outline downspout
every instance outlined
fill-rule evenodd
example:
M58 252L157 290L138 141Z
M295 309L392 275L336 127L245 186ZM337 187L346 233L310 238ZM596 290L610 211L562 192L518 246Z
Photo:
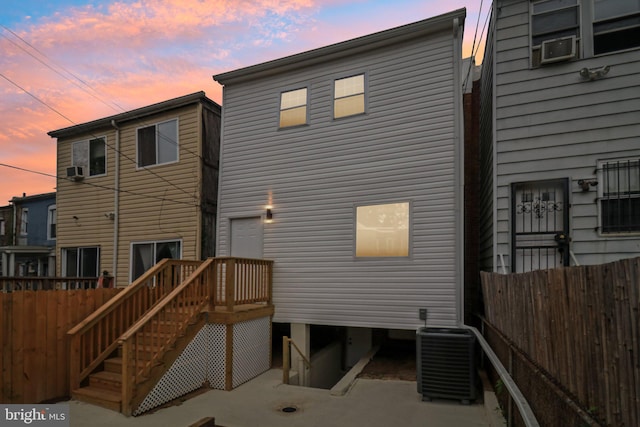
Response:
M120 129L112 118L111 124L115 131L115 154L114 152L115 160L114 195L114 214L115 212L113 228L113 257L112 272L113 280L112 287L117 287L117 271L119 247L119 185L120 155L119 157L120 149Z
M464 129L464 122L462 84L462 36L463 30L459 17L453 20L453 28L454 44L453 48L454 62L454 116L455 120L454 141L455 199L454 203L456 231L455 236L456 257L455 262L455 283L457 290L457 323L460 325L464 324L464 243Z

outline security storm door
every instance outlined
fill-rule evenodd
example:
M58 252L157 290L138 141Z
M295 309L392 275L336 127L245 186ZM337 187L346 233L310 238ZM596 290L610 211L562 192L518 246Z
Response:
M262 221L260 217L253 217L249 218L237 218L231 219L231 245L230 252L232 257L254 258L261 259L263 256L263 238Z
M568 178L559 180L540 181L512 184L511 192L512 207L511 211L512 237L512 256L511 268L513 272L522 272L559 267L569 265L568 200Z

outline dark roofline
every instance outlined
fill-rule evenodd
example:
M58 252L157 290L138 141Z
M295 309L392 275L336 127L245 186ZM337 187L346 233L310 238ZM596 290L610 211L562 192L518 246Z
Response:
M66 137L88 132L105 127L110 127L112 121L119 123L131 120L140 119L147 116L198 102L203 102L208 104L213 109L219 111L221 107L211 99L207 98L204 91L194 93L168 100L133 110L88 122L48 132L47 134L54 138Z
M262 63L227 72L214 75L213 79L221 84L225 85L276 74L348 56L361 52L393 44L449 29L453 32L456 18L458 21L457 25L463 27L467 9L464 8L413 23L323 47Z
M9 201L12 203L18 203L40 199L44 199L53 197L55 200L56 194L56 192L51 192L47 193L44 193L26 196L26 195L21 197L19 196L15 196Z

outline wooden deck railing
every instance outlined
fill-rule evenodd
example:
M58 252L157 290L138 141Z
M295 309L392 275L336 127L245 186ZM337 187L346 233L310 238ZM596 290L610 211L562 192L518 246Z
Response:
M210 294L210 307L226 306L230 312L235 305L263 303L270 304L272 299L272 275L273 261L258 259L227 257L216 257L211 271L212 279L211 283L215 285Z
M160 300L170 293L176 286L184 281L202 262L198 261L172 260L166 258L150 269L123 291L67 333L70 338L70 387L72 391L80 387L81 382L117 348L119 337L135 323Z
M0 292L10 292L24 290L62 290L87 289L96 288L98 277L0 277Z
M215 309L216 305L223 305L231 312L234 305L271 303L272 273L272 261L226 257L220 258L210 258L200 265L188 279L177 287L121 336L119 342L122 347L122 412L130 416L133 409L132 404L137 386L148 378L153 367L159 363L165 354L186 331L188 326L196 321L203 309L209 304L209 309Z

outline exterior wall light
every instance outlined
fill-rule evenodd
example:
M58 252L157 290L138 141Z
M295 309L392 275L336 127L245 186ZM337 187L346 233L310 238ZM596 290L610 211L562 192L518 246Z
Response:
M265 223L272 223L273 221L273 219L272 206L267 206L266 209L265 219Z

